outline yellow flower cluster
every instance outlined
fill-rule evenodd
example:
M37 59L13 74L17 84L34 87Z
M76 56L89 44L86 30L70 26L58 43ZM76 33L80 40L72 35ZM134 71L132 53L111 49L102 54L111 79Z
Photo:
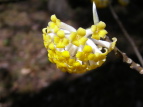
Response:
M72 32L70 35L70 38L69 38L72 44L76 45L77 46L84 45L87 40L87 39L88 38L84 37L86 33L86 30L82 28L79 28L76 32Z
M43 35L44 45L46 48L48 52L48 54L49 60L57 65L57 68L61 69L63 72L76 73L82 73L96 68L101 66L106 60L106 56L110 51L114 49L116 41L117 41L116 38L113 38L113 42L108 42L100 39L104 39L106 37L107 31L104 29L106 25L104 22L100 22L95 25L92 25L90 29L88 29L78 28L77 30L71 26L62 22L54 15L52 15L51 18L51 20L46 28L43 28Z
M91 26L92 33L93 31L92 38L93 38L97 40L100 40L100 38L105 38L105 37L107 33L108 32L104 29L106 26L106 24L105 23L100 21L98 24L94 25Z

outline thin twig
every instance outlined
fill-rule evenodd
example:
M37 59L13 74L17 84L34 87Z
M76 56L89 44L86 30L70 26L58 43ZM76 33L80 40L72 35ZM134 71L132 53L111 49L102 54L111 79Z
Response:
M130 58L126 55L127 54L121 51L116 47L114 49L115 55L116 55L123 60L123 62L127 63L130 67L131 68L137 71L141 74L143 74L143 67L142 67L138 64L136 63ZM108 36L106 36L106 40L110 42L111 42L111 41Z
M122 56L123 61L129 65L130 67L130 68L134 69L140 73L141 74L143 74L143 69L140 65L136 63L130 58L125 54L127 53L124 53L121 51L116 47L114 50L119 53L115 53Z
M138 59L139 60L141 65L143 66L143 59L135 44L134 42L127 31L126 30L122 23L119 19L113 8L112 9L111 3L109 7L112 14L114 18L118 24L120 28L124 34L124 35L127 39L133 48L134 51Z

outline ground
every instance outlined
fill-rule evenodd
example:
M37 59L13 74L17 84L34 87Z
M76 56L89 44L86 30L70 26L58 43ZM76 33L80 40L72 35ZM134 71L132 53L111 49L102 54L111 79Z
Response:
M143 107L143 84L143 76L136 71L129 68L129 66L124 63L120 59L115 56L113 51L108 57L108 61L102 67L84 74L69 74L61 72L54 64L50 63L47 56L47 52L43 44L42 32L42 28L46 27L51 15L55 14L62 20L66 23L73 25L76 29L80 26L85 27L90 27L93 23L92 19L91 2L87 0L79 0L75 1L69 0L66 2L63 0L59 3L54 0L40 0L42 1L34 0L25 0L21 1L19 0L15 0L15 2L1 0L0 3L0 107L28 107L32 106L41 107L50 107L65 106L71 107L76 106L85 107L89 106L93 107L96 106L100 107L108 105L109 106L119 107L123 106L130 107ZM136 44L141 54L143 55L142 34L143 24L143 15L142 13L143 9L140 1L132 0L128 6L124 7L116 3L117 2L113 3L114 8L118 15L120 19L131 36ZM124 36L113 17L108 7L103 9L98 9L99 16L102 21L106 22L109 37L117 37L118 39L117 45L120 49L128 54L135 62L139 63L130 44Z

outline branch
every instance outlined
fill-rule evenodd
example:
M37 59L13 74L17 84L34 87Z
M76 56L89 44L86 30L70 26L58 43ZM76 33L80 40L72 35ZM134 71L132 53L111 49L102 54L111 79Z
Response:
M127 63L130 67L130 68L134 69L140 73L141 74L143 74L143 69L140 65L136 63L130 58L126 55L127 54L121 51L120 51L116 46L114 50L116 55L120 55L122 57L123 61L123 62Z
M114 18L118 24L120 28L124 34L124 35L131 45L132 46L135 53L137 57L140 62L140 63L143 67L143 59L135 44L134 42L126 30L122 23L119 19L117 15L111 5L111 3L109 7L112 14ZM135 66L134 61L132 65ZM122 52L120 53L124 54L126 53L122 53ZM125 56L127 55L122 55ZM120 50L118 51L120 52ZM117 50L118 50L118 49L117 48ZM125 58L126 60L126 57ZM142 72L143 72L143 71L142 70Z
M115 55L116 55L123 60L123 62L127 63L130 67L131 68L137 71L141 74L143 74L143 69L140 65L136 63L130 58L126 55L127 54L121 51L116 47L114 49ZM110 42L111 42L111 41L108 36L106 36L106 40Z

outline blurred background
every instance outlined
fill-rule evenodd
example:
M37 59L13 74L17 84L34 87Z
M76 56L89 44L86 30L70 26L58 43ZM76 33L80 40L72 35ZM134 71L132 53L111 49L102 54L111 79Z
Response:
M29 107L33 106L38 107L55 107L60 106L75 107L79 106L80 107L108 107L143 107L143 76L136 71L129 68L129 66L116 57L112 51L108 56L106 63L101 67L95 70L90 71L84 74L72 74L64 73L57 69L55 65L49 62L46 49L44 48L42 34L42 28L46 27L49 21L52 14L56 14L56 16L64 22L70 24L76 28L81 27L85 28L89 27L93 25L92 12L92 2L89 0L0 0L0 107ZM132 0L125 6L121 5L117 0L112 0L112 5L114 10L117 14L128 32L136 44L143 57L143 31L143 5L142 7L143 2L140 0ZM118 48L123 51L136 62L139 63L139 62L131 46L128 41L124 36L120 28L112 15L108 5L103 8L99 8L97 9L100 20L104 21L107 25L108 36L111 38L116 36L118 40L117 45Z

